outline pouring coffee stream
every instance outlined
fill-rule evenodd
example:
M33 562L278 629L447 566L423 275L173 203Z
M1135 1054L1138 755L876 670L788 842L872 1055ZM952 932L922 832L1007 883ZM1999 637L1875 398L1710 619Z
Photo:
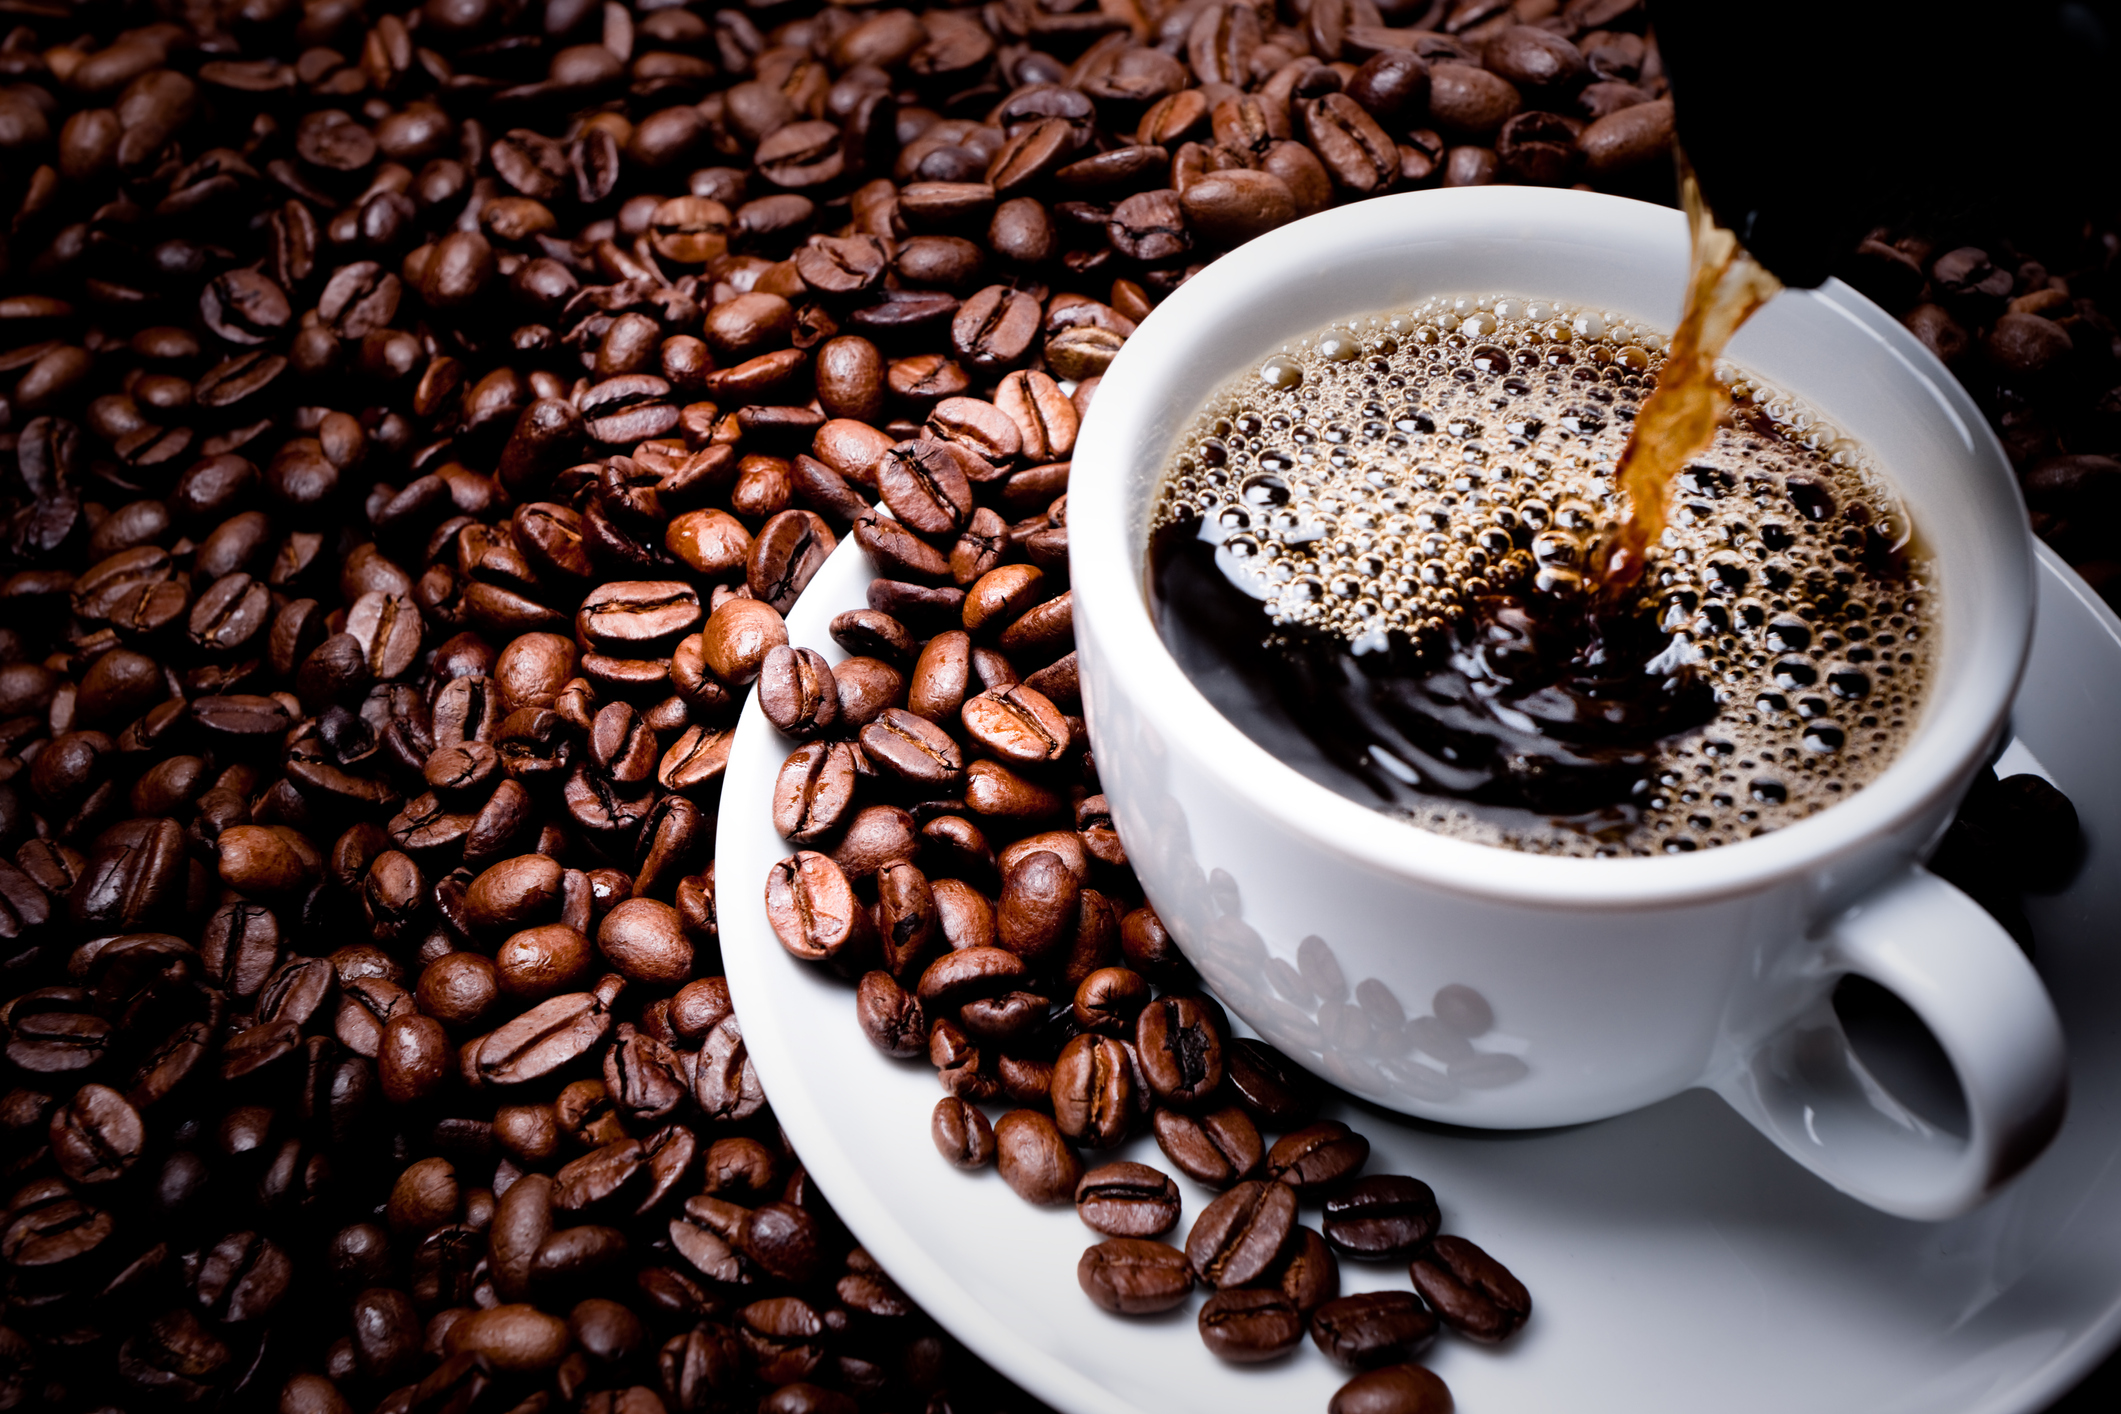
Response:
M1718 224L1702 198L1697 181L1681 160L1680 187L1691 231L1691 261L1683 316L1671 338L1655 389L1642 407L1616 471L1615 486L1626 499L1626 517L1598 547L1594 569L1596 592L1607 611L1617 612L1641 578L1664 529L1668 495L1692 458L1712 443L1719 419L1729 408L1731 395L1715 374L1717 360L1739 328L1783 286L1742 247L1732 232Z

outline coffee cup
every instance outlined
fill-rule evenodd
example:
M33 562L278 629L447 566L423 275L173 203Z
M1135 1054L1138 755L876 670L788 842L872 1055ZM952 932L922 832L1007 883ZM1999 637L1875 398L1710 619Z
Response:
M1075 626L1091 741L1111 813L1150 902L1220 999L1263 1037L1352 1093L1422 1119L1503 1130L1596 1121L1700 1086L1713 1089L1793 1159L1865 1204L1912 1219L1943 1219L1969 1210L2037 1156L2059 1126L2066 1098L2063 1034L2050 999L2017 943L1976 904L1922 867L1971 781L2007 736L2007 716L2032 637L2035 571L2026 516L2010 467L1979 411L1947 371L1891 317L1842 284L1780 294L1733 341L1731 360L1819 408L1887 468L1933 558L1939 618L1927 708L1890 767L1843 802L1763 836L1690 854L1601 860L1525 853L1430 833L1325 788L1280 762L1221 717L1161 643L1145 594L1150 509L1169 454L1213 390L1246 366L1331 321L1408 307L1431 295L1480 292L1550 299L1676 325L1690 249L1685 217L1661 207L1583 192L1497 187L1397 195L1312 216L1245 245L1183 284L1139 327L1102 381L1078 443L1068 517ZM1965 1134L1948 1133L1895 1100L1853 1050L1830 1000L1847 974L1872 978L1913 1008L1947 1055L1965 1097Z

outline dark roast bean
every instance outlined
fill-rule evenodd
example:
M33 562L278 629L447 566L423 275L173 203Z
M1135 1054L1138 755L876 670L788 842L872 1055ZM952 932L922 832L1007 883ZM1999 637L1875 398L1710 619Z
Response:
M1036 966L1054 954L1073 934L1080 912L1081 880L1057 854L1044 850L1028 855L1006 872L996 916L999 944Z
M878 970L865 974L857 989L857 1016L864 1033L877 1048L887 1055L904 1059L925 1054L927 1047L927 1027L925 1014L918 999L902 987L889 972Z
M1081 1160L1048 1116L1033 1110L1020 1109L1007 1112L994 1126L996 1157L1001 1177L1023 1200L1040 1206L1069 1202L1084 1172Z
M1307 1314L1340 1295L1339 1262L1331 1246L1315 1231L1308 1227L1299 1227L1284 1261L1277 1283L1286 1298L1301 1312Z
M1251 1179L1238 1185L1216 1199L1197 1217L1185 1243L1186 1256L1196 1276L1207 1286L1240 1287L1260 1279L1278 1263L1296 1230L1296 1201L1294 1192L1285 1185Z
M1343 1254L1365 1259L1410 1257L1436 1233L1440 1218L1433 1190L1419 1180L1396 1175L1373 1175L1358 1180L1326 1199L1323 1235Z
M1339 1389L1329 1403L1328 1414L1451 1414L1455 1404L1444 1382L1425 1367L1400 1363L1360 1374Z
M790 755L777 776L773 794L773 817L776 830L794 843L812 843L834 832L849 816L856 784L857 766L853 746L841 743L810 743Z
M795 649L783 644L770 649L762 663L756 686L760 705L767 718L776 728L801 740L829 732L838 722L840 705L837 685L831 670L823 656L810 649Z
M104 1085L86 1084L52 1118L49 1134L52 1154L61 1172L75 1184L88 1185L110 1182L123 1176L140 1159L147 1138L140 1114L124 1096Z
M1142 1238L1158 1236L1176 1224L1181 1206L1177 1187L1168 1176L1146 1165L1124 1162L1101 1165L1086 1172L1076 1187L1074 1198L1078 1215L1091 1229L1115 1237Z
M1434 1238L1427 1251L1414 1260L1411 1269L1415 1289L1425 1298L1443 1324L1459 1334L1490 1343L1508 1338L1524 1324L1531 1312L1531 1297L1521 1282L1482 1249L1463 1238L1447 1235Z
M1152 1315L1182 1305L1192 1290L1193 1273L1184 1253L1164 1243L1140 1238L1113 1238L1086 1249L1078 1264L1077 1275L1080 1288L1101 1308L1121 1315Z
M1315 1346L1336 1364L1357 1370L1411 1361L1419 1357L1433 1341L1439 1328L1437 1319L1420 1296L1411 1292L1379 1291L1337 1298L1320 1306L1310 1314L1309 1329Z
M1336 1121L1324 1121L1284 1135L1268 1152L1267 1169L1268 1176L1307 1194L1327 1189L1358 1173L1369 1155L1369 1140Z
M1133 1061L1122 1043L1106 1037L1078 1034L1063 1047L1055 1061L1049 1090L1056 1124L1066 1138L1090 1148L1111 1148L1125 1140L1138 1105Z
M899 707L887 708L861 730L858 737L863 753L876 767L913 786L940 794L963 780L964 762L962 750L949 734L927 720Z
M747 583L754 597L781 612L786 612L824 563L836 543L833 534L820 517L806 510L785 509L770 517L753 542L746 564Z
M1150 1003L1137 1017L1134 1037L1144 1079L1159 1102L1184 1108L1203 1102L1219 1088L1223 1078L1223 1045L1212 1018L1197 998L1168 995Z
M767 918L784 947L797 957L812 961L830 960L867 935L867 917L845 873L830 857L811 851L800 851L777 864L766 883Z
M1301 1342L1305 1320L1277 1289L1234 1289L1217 1291L1202 1308L1196 1321L1204 1343L1216 1356L1233 1363L1256 1363L1281 1357Z
M603 1001L593 993L581 992L549 997L489 1034L477 1049L475 1065L484 1083L507 1086L527 1082L548 1074L589 1052L609 1031L612 1019Z
M997 1150L995 1133L984 1113L976 1106L957 1096L946 1096L935 1106L931 1121L931 1134L938 1151L956 1167L969 1170L981 1168L994 1160Z
M1183 1174L1206 1187L1222 1190L1256 1175L1264 1161L1264 1148L1258 1131L1245 1111L1235 1106L1194 1115L1160 1106L1154 1114L1153 1128L1160 1150Z

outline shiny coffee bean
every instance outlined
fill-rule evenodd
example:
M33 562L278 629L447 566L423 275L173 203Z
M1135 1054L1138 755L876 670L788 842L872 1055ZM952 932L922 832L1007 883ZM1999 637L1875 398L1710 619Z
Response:
M1435 1340L1439 1321L1421 1297L1411 1292L1379 1291L1343 1297L1324 1303L1309 1315L1309 1330L1314 1343L1332 1362L1349 1368L1364 1369L1413 1361Z
M1322 1227L1326 1238L1341 1253L1363 1259L1408 1258L1420 1250L1438 1230L1440 1215L1433 1190L1419 1180L1396 1175L1372 1175L1357 1180L1327 1197Z
M1181 1199L1171 1178L1146 1165L1125 1162L1101 1165L1087 1171L1077 1185L1074 1196L1078 1216L1093 1230L1115 1237L1142 1238L1159 1236L1177 1223Z
M1138 1238L1112 1238L1086 1249L1078 1264L1077 1276L1080 1287L1100 1307L1115 1314L1144 1315L1167 1311L1185 1302L1193 1286L1193 1273L1184 1253L1164 1243Z
M1523 1325L1531 1313L1531 1297L1522 1283L1483 1249L1462 1238L1445 1234L1432 1241L1427 1252L1415 1258L1411 1269L1415 1287L1445 1326L1472 1339L1491 1342L1507 1339Z

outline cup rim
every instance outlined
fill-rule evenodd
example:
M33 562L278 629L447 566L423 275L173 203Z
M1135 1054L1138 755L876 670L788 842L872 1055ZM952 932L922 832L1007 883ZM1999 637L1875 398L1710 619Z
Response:
M1535 229L1631 229L1656 242L1685 231L1683 213L1644 202L1574 190L1495 186L1398 194L1325 211L1257 238L1206 267L1169 296L1131 335L1100 384L1074 451L1079 470L1070 494L1070 576L1081 643L1107 655L1126 680L1128 704L1177 752L1222 764L1215 777L1246 808L1368 868L1452 893L1536 906L1604 909L1694 903L1758 890L1812 870L1916 823L1964 786L1965 777L1999 740L2030 645L2035 588L2030 526L2014 474L1988 422L1954 377L1897 321L1838 279L1800 295L1825 302L1895 363L1913 392L1922 387L1960 427L1970 479L1999 482L2016 514L2008 526L1982 521L2002 610L1978 642L1943 641L1942 653L2001 655L2000 663L1946 701L1934 700L1891 766L1853 796L1765 835L1684 854L1593 859L1532 853L1443 836L1342 795L1281 762L1219 713L1171 658L1149 615L1144 572L1130 550L1129 497L1137 463L1150 454L1143 430L1172 411L1167 372L1196 351L1215 314L1265 284L1431 227L1459 238L1506 242ZM1684 286L1684 257L1671 276L1675 293ZM1096 737L1101 706L1093 700L1087 708ZM1086 663L1086 691L1099 674Z

